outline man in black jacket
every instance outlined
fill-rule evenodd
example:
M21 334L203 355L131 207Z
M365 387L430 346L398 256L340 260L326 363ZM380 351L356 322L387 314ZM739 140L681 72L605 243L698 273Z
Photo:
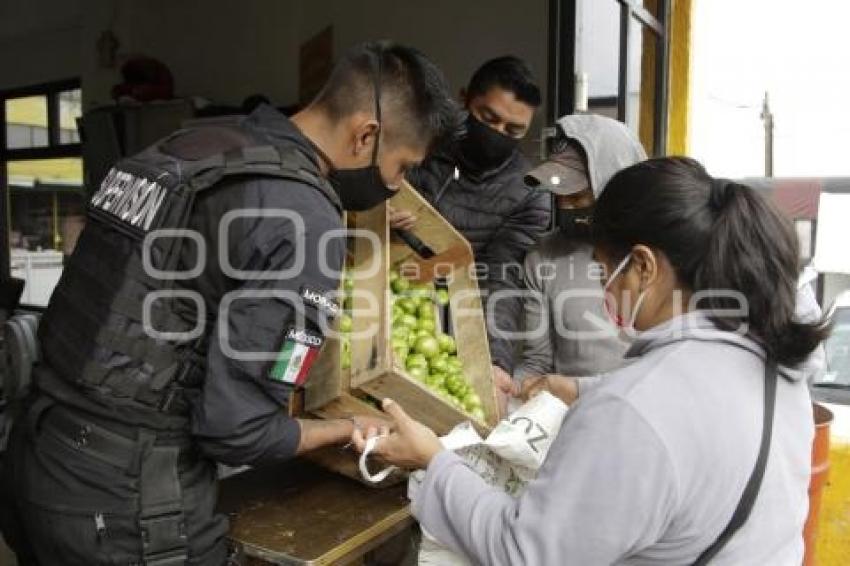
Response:
M126 564L218 566L226 562L226 517L216 512L215 462L258 465L282 461L318 447L348 441L355 426L381 426L385 421L363 417L322 421L292 417L287 412L290 396L311 375L310 368L323 342L328 320L340 312L331 292L337 289L345 251L342 230L341 210L366 210L390 197L408 169L420 162L436 139L454 128L455 112L439 70L414 49L382 42L366 44L345 54L316 100L290 119L263 105L242 120L182 130L115 165L89 202L87 224L53 294L38 331L43 361L35 370L33 393L13 430L0 493L0 530L17 552L19 564L62 565Z
M505 56L488 61L474 73L467 88L460 93L468 114L464 131L457 138L437 149L423 164L408 175L409 182L457 229L468 239L473 249L478 267L480 287L487 294L486 313L495 380L500 389L509 391L514 361L510 334L522 318L522 303L516 291L522 288L522 263L527 250L539 240L549 224L551 196L526 186L523 179L530 166L518 148L520 140L526 135L535 112L541 101L540 91L526 64L514 56ZM392 224L393 228L410 228L415 222L415 217L407 211L393 211Z

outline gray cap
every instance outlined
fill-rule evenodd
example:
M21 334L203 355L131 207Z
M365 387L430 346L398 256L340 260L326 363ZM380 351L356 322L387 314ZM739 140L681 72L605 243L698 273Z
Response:
M606 117L590 114L564 116L557 121L558 134L548 160L530 171L526 177L526 182L533 186L540 186L560 195L574 194L589 187L597 199L610 178L618 171L645 159L646 155L638 138L626 125ZM552 183L553 177L559 183Z
M586 160L580 148L574 143L556 143L556 147L552 151L550 158L533 169L526 174L525 181L529 186L544 188L557 195L571 195L587 190L591 187L587 169Z

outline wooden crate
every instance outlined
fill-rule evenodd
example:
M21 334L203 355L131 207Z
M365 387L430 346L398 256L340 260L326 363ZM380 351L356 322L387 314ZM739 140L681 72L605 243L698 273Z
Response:
M402 360L396 360L391 345L392 296L389 287L389 272L392 267L401 264L405 274L418 274L414 279L429 281L436 275L446 279L450 298L449 309L453 335L457 344L457 356L464 364L464 371L473 389L481 398L485 421L472 421L484 434L498 422L497 405L492 383L491 363L480 296L474 274L474 257L469 243L409 185L404 184L397 195L387 203L367 211L350 215L348 227L370 231L376 235L378 258L374 257L374 245L365 238L352 237L351 262L355 278L355 287L351 370L340 370L340 341L333 336L328 338L308 384L305 397L306 410L321 416L331 418L350 413L375 411L374 407L361 400L365 394L376 399L389 397L400 403L411 416L429 426L438 434L445 434L462 421L472 420L470 416L454 407L407 374ZM424 259L390 231L388 224L388 206L412 211L418 218L413 234L433 251L434 257ZM368 277L357 277L368 269ZM371 303L364 295L375 298Z

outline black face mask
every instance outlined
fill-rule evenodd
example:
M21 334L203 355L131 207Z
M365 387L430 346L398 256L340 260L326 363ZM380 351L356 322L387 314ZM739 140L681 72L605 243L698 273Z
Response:
M516 150L519 140L501 133L476 118L470 112L466 120L466 135L460 142L460 150L465 161L477 172L483 172L495 169L506 162Z
M327 179L337 194L344 209L348 211L362 211L370 209L394 196L396 191L389 189L384 182L374 157L371 165L353 169L331 169Z
M581 239L589 239L591 234L593 211L593 206L568 209L557 208L556 212L556 220L561 232L570 237Z
M326 154L319 148L314 145L314 149L329 167L328 181L336 192L344 209L348 211L362 211L370 209L394 196L396 192L388 188L383 179L377 162L381 127L380 87L381 75L381 59L382 55L378 52L375 77L375 90L376 118L378 126L370 165L358 168L344 169L336 168Z

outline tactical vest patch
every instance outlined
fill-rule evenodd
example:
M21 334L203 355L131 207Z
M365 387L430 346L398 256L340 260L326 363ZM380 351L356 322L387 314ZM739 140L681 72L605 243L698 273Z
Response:
M268 377L272 380L297 386L301 386L306 381L310 368L318 355L324 340L321 336L307 331L290 328L287 332L284 342L276 361L269 373Z
M158 183L117 169L113 167L103 181L99 189L93 196L90 202L91 206L113 216L135 228L149 231L165 199L168 190Z
M339 315L340 307L336 302L326 296L323 292L312 289L306 286L301 286L300 297L307 303L313 306L318 310L324 312L329 318L335 318Z

